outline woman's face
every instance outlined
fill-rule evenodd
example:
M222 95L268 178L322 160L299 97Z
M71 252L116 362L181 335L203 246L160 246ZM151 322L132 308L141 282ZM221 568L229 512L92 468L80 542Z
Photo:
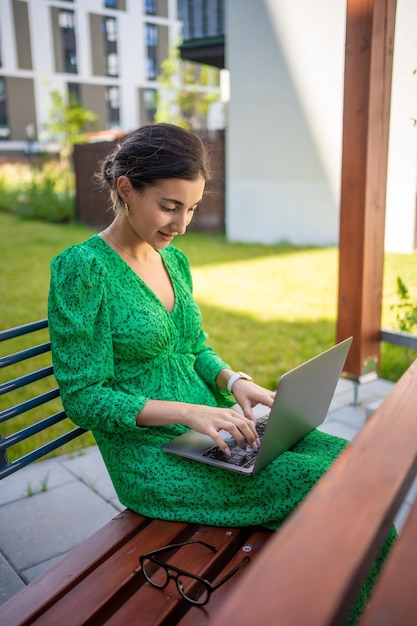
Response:
M184 234L202 198L206 180L201 176L193 181L181 179L163 179L157 184L148 188L140 194L130 186L130 190L126 194L126 189L122 186L119 192L129 207L129 215L125 217L131 229L139 239L157 249L166 248L176 235Z

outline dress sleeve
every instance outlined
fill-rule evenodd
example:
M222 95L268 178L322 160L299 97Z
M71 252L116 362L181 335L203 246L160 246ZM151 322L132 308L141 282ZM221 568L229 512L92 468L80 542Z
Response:
M131 395L116 388L114 378L113 356L111 326L106 291L106 271L88 251L75 247L69 249L54 259L51 264L51 277L48 304L48 314L54 371L60 390L63 404L68 417L81 427L91 430L100 430L114 432L136 428L136 416L146 403L147 397Z

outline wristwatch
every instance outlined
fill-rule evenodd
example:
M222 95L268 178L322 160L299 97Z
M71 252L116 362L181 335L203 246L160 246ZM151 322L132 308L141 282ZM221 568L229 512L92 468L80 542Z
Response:
M236 372L236 373L232 375L229 379L227 383L227 389L229 393L232 393L232 388L234 383L239 379L243 379L250 382L253 382L253 378L247 374L243 372Z

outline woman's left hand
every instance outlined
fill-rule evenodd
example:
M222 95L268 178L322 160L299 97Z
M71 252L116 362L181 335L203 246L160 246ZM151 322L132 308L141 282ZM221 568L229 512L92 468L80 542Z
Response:
M246 417L256 422L256 419L253 413L253 407L259 403L267 406L271 409L276 393L275 391L268 390L252 382L242 379L238 379L233 384L232 392L236 400L242 409Z

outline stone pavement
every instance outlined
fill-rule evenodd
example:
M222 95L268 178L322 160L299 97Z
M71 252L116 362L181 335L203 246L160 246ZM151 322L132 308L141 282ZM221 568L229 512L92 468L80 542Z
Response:
M125 508L118 500L97 447L93 446L71 456L67 455L33 464L0 481L0 605L100 528ZM354 406L354 382L340 378L327 418L321 428L327 432L351 440L364 424L367 418L392 388L392 383L379 379L359 386L357 402ZM400 531L413 500L417 494L417 480L409 493L395 522Z

